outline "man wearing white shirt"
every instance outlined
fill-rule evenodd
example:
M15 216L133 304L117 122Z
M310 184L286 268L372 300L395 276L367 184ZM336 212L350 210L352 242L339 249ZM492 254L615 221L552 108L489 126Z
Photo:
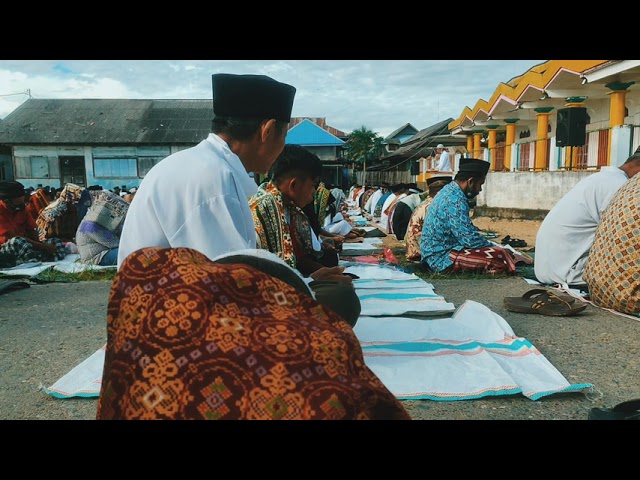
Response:
M247 172L266 173L284 147L296 88L263 75L214 74L212 78L213 94L213 116L212 133L196 146L170 155L153 167L141 182L126 217L121 237L117 264L119 268L127 256L144 247L184 247L196 249L210 258L241 249L256 248L256 235L248 200L257 190L257 185Z
M442 172L452 172L452 167L449 152L445 148L443 144L438 144L436 148L437 153L440 155L439 159L435 168L435 170Z
M606 209L614 195L623 184L640 171L640 153L635 153L627 159L625 163L619 167L604 167L599 171L581 180L558 201L545 217L536 235L534 271L537 279L544 284L566 284L570 286L583 287L587 284L582 277L589 253L594 241L595 232L600 222L602 212Z

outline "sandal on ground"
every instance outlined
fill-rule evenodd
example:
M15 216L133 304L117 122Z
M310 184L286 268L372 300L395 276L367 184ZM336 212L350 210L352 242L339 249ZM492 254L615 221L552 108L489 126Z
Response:
M572 316L577 314L586 309L587 304L575 305L575 299L566 295L562 295L543 289L532 289L520 297L505 297L503 301L506 309L513 312L520 313L529 313L538 314L546 316Z
M592 408L589 413L588 418L590 420L640 420L640 399L636 399L620 403L612 408Z
M504 245L508 245L515 248L518 247L525 247L527 246L527 242L523 240L514 238L511 238L509 234L501 240L501 244Z
M30 287L30 284L24 281L0 281L0 294L5 293L9 293L9 292Z

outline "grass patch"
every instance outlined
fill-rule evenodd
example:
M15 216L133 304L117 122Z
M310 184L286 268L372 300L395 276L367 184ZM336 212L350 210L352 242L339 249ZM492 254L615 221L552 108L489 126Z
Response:
M510 275L505 273L495 274L488 274L476 272L440 273L426 270L421 264L407 261L404 248L394 248L392 250L398 261L398 265L408 273L412 273L424 280L429 281L443 279L466 279L470 280L492 278L507 278L515 276L529 278L535 278L533 271L533 266L516 266L516 271L515 275Z
M65 273L52 269L48 269L33 277L31 277L31 280L36 283L50 283L54 282L67 283L76 283L84 281L95 281L114 280L116 273L116 269L107 269L90 271L90 270L74 273Z

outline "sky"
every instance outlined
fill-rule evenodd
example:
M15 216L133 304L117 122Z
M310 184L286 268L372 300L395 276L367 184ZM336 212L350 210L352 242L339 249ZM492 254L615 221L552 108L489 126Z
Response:
M328 125L346 133L364 127L384 137L408 123L421 130L448 118L457 119L465 107L473 108L479 99L488 100L500 84L522 74L546 60L0 60L0 119L5 117L30 97L40 99L118 98L123 99L212 99L211 75L215 73L264 74L297 88L292 115L296 117L324 117Z

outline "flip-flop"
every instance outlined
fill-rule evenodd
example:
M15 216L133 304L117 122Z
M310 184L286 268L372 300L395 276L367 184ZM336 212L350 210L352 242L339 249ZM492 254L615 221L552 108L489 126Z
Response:
M588 418L590 420L640 420L640 399L635 399L629 401L623 402L611 408L592 408L589 413Z
M546 316L572 316L577 314L586 309L587 304L579 305L575 305L575 299L567 295L563 295L542 289L532 289L520 297L505 297L503 301L505 308L510 311L520 313L529 313L538 314Z
M24 281L0 281L0 294L5 293L9 293L9 292L30 287L30 284Z

